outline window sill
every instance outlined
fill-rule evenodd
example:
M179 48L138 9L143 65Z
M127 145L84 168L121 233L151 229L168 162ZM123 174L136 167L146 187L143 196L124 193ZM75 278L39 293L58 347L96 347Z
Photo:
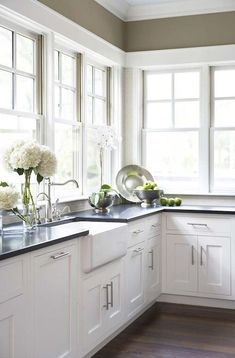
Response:
M182 196L194 196L213 197L235 197L235 192L223 192L225 193L219 192L207 193L203 192L189 193L187 192L174 191L170 192L164 192L164 195L171 196L177 196L175 195Z

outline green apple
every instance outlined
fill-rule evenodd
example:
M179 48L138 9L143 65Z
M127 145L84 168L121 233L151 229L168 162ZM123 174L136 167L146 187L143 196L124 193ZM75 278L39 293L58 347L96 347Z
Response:
M174 198L169 198L168 201L168 205L170 206L174 206L175 205L175 201Z
M144 183L143 187L145 191L146 190L152 189L152 182L149 181L149 182Z
M168 204L168 198L164 197L161 197L160 200L160 204L163 206L167 206Z
M137 186L135 190L144 190L144 187L142 186Z
M175 200L174 201L176 206L180 206L182 203L182 199L177 197L173 199Z

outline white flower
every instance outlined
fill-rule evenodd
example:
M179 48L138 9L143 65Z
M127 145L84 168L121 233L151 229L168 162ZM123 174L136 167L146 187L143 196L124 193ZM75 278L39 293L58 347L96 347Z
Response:
M116 147L116 144L117 140L116 135L113 129L114 128L112 128L108 126L102 126L95 128L95 130L96 132L94 138L95 143L99 148L104 149L112 149Z
M55 174L57 166L57 162L55 154L47 147L45 146L41 146L41 160L36 170L42 177L49 177Z
M8 187L0 187L0 210L10 210L16 207L16 206L19 196L18 192L12 187L10 186Z
M41 152L40 145L38 144L34 141L28 141L30 142L26 142L20 146L16 146L14 150L11 153L9 157L9 163L11 168L16 169L21 168L25 170L27 170L31 168L36 168L40 162L41 160Z
M5 151L3 160L5 165L7 169L7 170L11 171L15 169L15 168L12 167L10 163L10 159L13 152L16 150L16 151L27 142L23 141L17 141L13 144Z

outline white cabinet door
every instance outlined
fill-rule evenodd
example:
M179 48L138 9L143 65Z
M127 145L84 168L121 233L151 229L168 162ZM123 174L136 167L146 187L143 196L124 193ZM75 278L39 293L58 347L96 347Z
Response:
M230 295L231 293L230 283L231 279L230 254L230 237L202 237L198 236L199 268L199 292L204 293L216 294L225 295Z
M136 313L137 311L141 309L144 303L144 284L145 262L145 255L144 250L145 246L143 242L130 248L129 249L126 258L126 288L127 310L127 316L130 317Z
M29 335L28 328L29 330L29 311L27 310L28 306L27 302L25 302L23 296L18 297L1 304L0 305L0 358L30 358L29 349L29 343L28 339Z
M33 257L33 325L33 357L38 358L67 358L76 357L76 321L77 317L76 308L76 286L77 282L76 277L76 246L68 245L52 250L52 246L46 252L38 256Z
M146 250L146 303L148 303L154 300L159 296L160 292L160 273L161 261L160 263L161 258L160 251L161 253L160 240L160 236L158 236L149 240L148 241L148 246Z
M90 274L88 278L84 278L82 285L82 292L80 306L80 314L79 314L81 338L81 349L82 355L86 354L113 332L124 320L124 313L123 274L123 261L121 260L109 264Z
M182 291L197 292L197 236L185 235L175 235L167 234L167 255L166 259L167 271L167 292L173 293L178 291Z

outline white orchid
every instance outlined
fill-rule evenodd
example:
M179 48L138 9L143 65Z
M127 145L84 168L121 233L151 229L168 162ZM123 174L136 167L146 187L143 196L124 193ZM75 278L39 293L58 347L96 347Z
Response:
M95 143L99 148L104 149L113 149L116 147L117 137L115 132L113 128L109 126L99 126L94 129L95 131L94 139Z

